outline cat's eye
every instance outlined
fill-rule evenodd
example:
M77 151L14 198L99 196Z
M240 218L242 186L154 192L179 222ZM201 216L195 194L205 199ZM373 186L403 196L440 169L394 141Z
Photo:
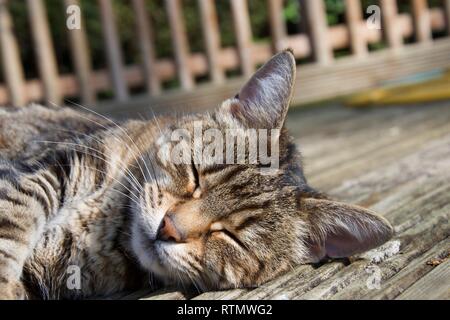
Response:
M243 242L239 239L235 233L227 229L222 223L218 222L211 224L210 230L210 234L219 234L224 235L238 245L243 248L246 249L246 247Z
M225 229L222 223L218 222L214 222L216 223L211 224L210 229L211 232L219 232Z

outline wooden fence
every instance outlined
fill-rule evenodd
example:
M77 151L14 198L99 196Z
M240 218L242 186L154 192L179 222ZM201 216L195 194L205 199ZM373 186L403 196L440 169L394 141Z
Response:
M28 17L39 74L38 79L26 79L14 30L14 18L11 14L7 0L0 0L0 52L4 83L0 83L0 105L11 104L21 107L32 101L43 101L61 105L66 97L79 97L82 103L92 105L98 104L98 92L108 90L113 91L115 103L108 102L109 108L128 108L137 96L130 89L144 85L146 92L145 97L140 93L140 99L161 108L200 108L214 106L221 100L234 94L241 82L274 53L287 47L293 48L297 59L311 57L311 63L302 65L298 73L297 89L294 98L296 103L309 102L349 93L379 84L386 80L399 78L419 72L450 66L450 0L442 0L440 6L429 8L426 0L410 0L411 13L399 13L396 0L378 0L382 21L381 29L369 27L363 15L364 11L360 0L344 0L346 11L346 23L331 26L327 24L324 0L300 0L300 7L307 32L287 35L283 14L284 0L267 0L268 22L271 32L271 43L253 42L249 11L247 0L221 0L229 2L233 19L236 41L236 47L222 47L216 8L214 0L197 0L206 52L191 54L183 17L183 0L164 0L171 33L174 58L156 58L154 36L158 29L151 24L144 0L129 0L135 14L136 36L141 56L142 65L124 65L124 61L111 0L98 0L108 70L93 70L85 28L67 31L75 74L59 74L54 48L59 43L53 43L44 0L26 0ZM175 78L179 80L180 88L176 90L163 90L162 82ZM369 50L369 45L385 40L387 48L376 51ZM241 78L227 79L226 71L241 69ZM351 54L337 59L335 51L349 47ZM208 75L209 83L197 84L195 78L204 75ZM79 5L79 0L62 0L65 6ZM414 39L406 44L404 39ZM442 35L436 39L436 33Z

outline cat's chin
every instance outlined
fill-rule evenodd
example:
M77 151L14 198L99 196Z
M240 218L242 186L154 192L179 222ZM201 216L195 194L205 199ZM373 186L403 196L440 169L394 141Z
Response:
M170 264L168 260L166 245L160 241L153 239L149 235L144 233L140 228L134 228L131 243L132 250L141 267L145 270L152 274L167 285L171 284L176 281L171 275L170 270L175 270Z
M167 272L161 262L155 249L154 242L151 238L143 234L140 230L136 230L134 227L132 233L131 246L132 250L135 256L139 263L144 269L153 274L164 281L167 276Z

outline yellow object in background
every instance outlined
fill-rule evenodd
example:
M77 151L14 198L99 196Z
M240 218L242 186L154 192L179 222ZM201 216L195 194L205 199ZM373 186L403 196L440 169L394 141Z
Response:
M402 84L369 90L352 96L347 100L345 101L346 105L353 107L361 107L377 105L408 104L420 103L427 102L450 99L450 71L448 71L437 78L420 82L406 84Z

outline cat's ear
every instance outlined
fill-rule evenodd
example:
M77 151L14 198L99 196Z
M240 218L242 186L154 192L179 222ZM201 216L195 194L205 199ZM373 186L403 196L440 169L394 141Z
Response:
M242 123L247 127L256 128L277 129L282 128L293 92L296 73L296 63L293 53L289 50L285 50L275 56L259 69L245 85L241 89L234 99L230 99L224 102L218 112L220 114L225 117L229 117Z
M380 246L391 238L393 234L393 228L387 220L367 209L361 207L323 199L301 198L301 211L307 218L307 231L308 235L305 243L308 254L307 262L315 263L327 256L333 258L338 258L347 257Z

